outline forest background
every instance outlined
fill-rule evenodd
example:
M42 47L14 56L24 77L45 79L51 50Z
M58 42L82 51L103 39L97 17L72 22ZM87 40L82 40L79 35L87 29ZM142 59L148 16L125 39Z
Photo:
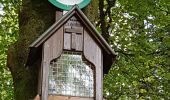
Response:
M135 99L144 100L170 100L170 1L168 0L100 0L98 4L98 8L99 14L94 23L102 34L118 55L116 63L112 66L108 74L104 75L104 90L103 88L104 97L108 100L137 100ZM19 24L18 13L20 12L22 1L18 0L0 0L0 100L13 100L15 97L13 82L13 79L10 70L7 66L7 53L9 46L15 44L19 37Z

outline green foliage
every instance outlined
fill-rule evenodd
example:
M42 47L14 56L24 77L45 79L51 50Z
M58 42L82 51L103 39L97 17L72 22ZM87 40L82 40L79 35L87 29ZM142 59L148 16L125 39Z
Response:
M109 38L110 43L118 54L117 61L112 67L108 75L105 75L104 80L104 96L109 100L125 99L132 100L136 99L143 100L147 99L160 100L166 100L170 99L170 39L170 0L150 0L146 1L132 0L118 0L115 7L111 8L111 16L105 16L110 17L114 20L111 22L106 22L111 25L109 29L110 29L110 40Z
M10 45L15 42L18 34L18 17L16 11L16 4L13 4L15 3L10 1L12 0L7 0L5 1L0 1L0 100L13 100L13 82L11 74L6 64L7 60L7 50Z

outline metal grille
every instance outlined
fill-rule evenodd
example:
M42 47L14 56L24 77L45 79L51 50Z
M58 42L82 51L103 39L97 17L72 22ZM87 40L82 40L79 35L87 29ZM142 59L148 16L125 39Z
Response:
M51 61L49 73L49 94L63 95L72 96L92 97L94 97L94 76L93 74L92 65L86 61L82 60L82 53L76 52L71 52L65 51L58 59Z

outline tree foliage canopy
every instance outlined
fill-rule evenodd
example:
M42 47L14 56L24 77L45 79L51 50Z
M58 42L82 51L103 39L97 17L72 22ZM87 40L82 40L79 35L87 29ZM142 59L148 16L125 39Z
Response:
M149 0L145 1L133 0L116 0L118 1L110 0L99 0L99 9L100 15L97 21L98 28L102 33L105 39L109 42L112 47L118 54L117 61L111 68L108 74L104 76L104 96L107 100L128 99L141 99L139 100L148 99L154 99L156 100L163 99L167 100L170 99L170 0ZM6 56L7 50L11 44L15 43L18 37L18 13L21 6L20 0L0 0L0 77L0 100L13 100L13 86L12 77L9 70L6 66L7 54Z
M109 26L108 30L109 36L109 41L113 48L118 54L117 62L112 67L108 75L105 75L104 82L104 89L105 97L110 100L121 99L152 99L156 100L165 99L167 100L170 99L170 0L149 0L145 1L133 0L118 0L115 6L110 9L110 14L105 16L106 26ZM107 1L104 8L107 8Z

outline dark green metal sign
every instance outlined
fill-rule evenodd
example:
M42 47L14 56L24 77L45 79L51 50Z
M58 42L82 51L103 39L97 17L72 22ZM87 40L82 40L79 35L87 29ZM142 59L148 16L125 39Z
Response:
M83 8L89 4L91 0L47 0L55 6L64 10L69 10L73 7L71 6L77 5L80 7L78 8Z

